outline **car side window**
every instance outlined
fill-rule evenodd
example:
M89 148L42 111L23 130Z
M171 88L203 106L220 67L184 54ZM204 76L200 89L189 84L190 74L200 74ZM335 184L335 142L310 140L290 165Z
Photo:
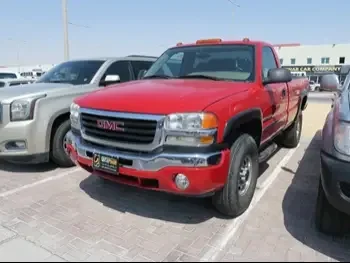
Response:
M154 62L148 61L131 61L131 64L134 72L134 76L137 77L140 71L143 70L148 70L153 63Z
M5 86L5 82L0 82L0 88L4 87Z
M269 47L263 47L262 52L262 75L264 80L267 79L268 73L269 70L271 69L278 68L278 66L276 62L274 54L271 48Z
M119 61L112 63L106 71L102 79L102 80L108 75L119 75L121 84L123 82L131 81L130 80L132 79L130 69L130 65L128 61Z

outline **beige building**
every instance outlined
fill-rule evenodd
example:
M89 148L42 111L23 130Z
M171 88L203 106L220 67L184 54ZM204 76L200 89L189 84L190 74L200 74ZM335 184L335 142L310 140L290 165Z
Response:
M339 44L317 45L286 44L285 44L275 45L275 49L279 56L281 65L295 72L305 72L310 79L316 82L319 82L319 77L327 73L334 73L338 75L342 81L348 72L350 63L350 44Z
M350 44L341 44L319 45L308 45L290 44L288 45L276 45L275 49L278 53L281 60L283 66L306 65L335 65L350 64Z

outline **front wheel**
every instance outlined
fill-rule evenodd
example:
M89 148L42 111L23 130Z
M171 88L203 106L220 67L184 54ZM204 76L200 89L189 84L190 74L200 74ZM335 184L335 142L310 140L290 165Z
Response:
M53 139L52 140L50 156L51 160L59 166L62 167L70 167L75 166L73 162L70 158L68 154L66 146L67 146L67 143L66 138L67 134L70 130L70 120L66 120L59 124L53 135Z
M344 213L338 210L330 204L327 199L326 195L322 186L321 180L319 180L319 185L317 201L316 206L315 220L316 228L321 232L329 235L340 236L344 235L348 230L349 232L350 217Z
M236 217L245 212L248 208L253 198L259 173L258 149L255 141L249 134L244 134L237 138L230 149L231 153L230 167L229 169L226 183L223 189L217 192L212 198L213 204L219 212L227 216Z

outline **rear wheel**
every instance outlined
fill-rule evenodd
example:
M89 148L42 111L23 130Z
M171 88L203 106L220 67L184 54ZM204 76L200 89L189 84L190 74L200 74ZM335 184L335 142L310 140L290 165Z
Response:
M230 167L228 172L227 181L223 189L219 191L213 196L212 201L217 210L226 216L235 217L239 216L247 210L252 200L255 190L259 172L258 149L254 139L249 134L243 134L234 142L231 148L231 154Z
M319 184L318 194L316 206L315 220L316 228L320 231L326 234L338 236L344 235L349 230L349 226L350 222L349 223L350 216L338 210L329 203L326 196L320 179Z
M53 135L53 139L52 140L50 156L51 160L59 166L62 167L70 167L74 166L74 164L70 158L67 151L67 134L70 130L70 120L66 120L61 123L58 126Z
M277 143L281 146L287 148L293 148L297 147L300 141L300 140L302 129L303 120L302 111L300 111L300 112L291 126L286 129L277 139Z

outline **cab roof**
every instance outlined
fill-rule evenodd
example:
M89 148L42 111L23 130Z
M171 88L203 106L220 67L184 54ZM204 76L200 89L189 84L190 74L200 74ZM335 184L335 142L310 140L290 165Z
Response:
M202 39L198 40L194 43L189 43L185 44L181 42L177 43L176 47L183 47L194 46L213 45L245 45L264 46L273 46L269 43L261 41L256 41L248 39L250 38L245 38L241 40L224 40L217 38L213 38L211 39Z

